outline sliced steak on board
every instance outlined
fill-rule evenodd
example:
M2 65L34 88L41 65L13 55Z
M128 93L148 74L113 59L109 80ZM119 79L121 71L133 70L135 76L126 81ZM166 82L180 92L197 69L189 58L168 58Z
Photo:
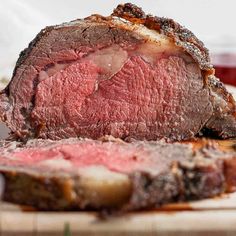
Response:
M124 4L117 7L111 16L107 17L96 15L55 26L44 28L20 55L15 68L12 79L7 87L0 95L0 107L1 117L10 128L13 134L22 139L33 137L56 139L75 137L99 138L107 133L120 138L129 138L153 140L164 138L171 141L188 139L200 133L212 134L221 138L236 137L235 102L222 83L214 77L214 70L210 62L208 51L201 42L191 32L170 19L147 15L139 8L131 4Z
M235 168L236 164L236 153L228 153L220 151L212 146L205 147L195 151L191 144L167 144L163 142L153 142L139 141L132 143L126 143L119 140L111 141L96 141L88 139L67 139L58 141L44 140L31 140L25 145L15 142L3 143L0 152L0 172L5 182L5 187L3 191L3 200L26 205L30 205L43 210L91 209L125 211L143 209L158 206L164 203L212 197L228 190L235 190L236 182Z

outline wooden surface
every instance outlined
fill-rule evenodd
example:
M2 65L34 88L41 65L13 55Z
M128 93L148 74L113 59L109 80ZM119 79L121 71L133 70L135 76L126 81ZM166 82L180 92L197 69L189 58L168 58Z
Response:
M161 209L138 213L131 213L124 216L110 219L106 221L99 220L94 212L59 212L61 213L49 212L23 211L20 207L3 203L0 204L0 228L1 236L21 235L24 236L57 236L64 235L65 228L70 228L71 236L113 236L140 235L144 236L153 235L163 236L176 235L190 235L204 235L208 236L212 235L217 236L219 235L236 236L236 194L224 195L218 198L194 202L186 204L175 204L166 206Z

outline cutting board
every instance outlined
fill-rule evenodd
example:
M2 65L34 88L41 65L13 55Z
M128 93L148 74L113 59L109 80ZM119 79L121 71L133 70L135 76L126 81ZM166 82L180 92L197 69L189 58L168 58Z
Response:
M160 209L137 213L130 213L123 216L112 218L105 221L98 218L95 212L44 212L28 211L24 208L4 203L1 203L0 210L0 222L1 236L11 236L15 235L24 236L79 236L149 236L153 235L164 236L185 235L224 236L236 236L236 194L224 195L216 199L212 199L184 204L176 204L168 205Z
M166 205L160 209L154 209L150 211L145 211L137 213L130 213L119 217L111 218L105 221L98 218L96 212L41 212L28 208L11 204L0 202L0 236L92 236L152 236L156 235L161 236L186 236L190 235L193 236L197 235L206 236L236 236L236 193L232 194L225 194L216 198L193 202ZM220 147L225 150L229 150L233 147L236 147L236 140L229 141L219 141ZM236 89L229 85L228 88L236 97ZM195 147L199 147L199 142L197 142Z

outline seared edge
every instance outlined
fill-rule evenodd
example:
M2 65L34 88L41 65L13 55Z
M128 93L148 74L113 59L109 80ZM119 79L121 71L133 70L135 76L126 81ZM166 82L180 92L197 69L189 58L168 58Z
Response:
M214 70L211 64L208 50L200 40L190 31L176 22L172 19L162 17L158 17L150 15L146 15L143 10L135 5L130 3L123 4L125 5L120 4L113 12L111 16L114 16L122 18L134 23L142 24L148 28L154 30L171 38L176 44L176 45L181 47L191 55L199 64L201 69L208 71L208 74L213 74ZM18 68L25 60L28 56L31 51L37 44L40 39L48 34L53 30L58 28L65 27L73 26L80 20L75 20L68 23L64 23L60 25L50 26L42 29L23 51L21 52L17 61L12 77L14 77L15 73ZM90 17L85 18L85 20L90 21L98 21L110 23L112 27L112 17L104 17L100 15L93 15ZM9 88L9 84L5 90L6 94Z
M13 78L16 73L16 72L19 67L27 58L32 49L35 47L42 37L43 37L50 33L56 26L48 26L40 31L33 40L29 43L28 47L21 51L18 59L16 63L15 67L13 71L12 78ZM3 91L1 91L0 96L4 94L10 95L9 94L9 86L12 81L12 79Z
M132 181L133 191L129 202L121 208L124 211L146 209L153 207L159 207L163 204L184 201L197 200L215 196L226 191L223 160L217 158L208 160L199 153L192 158L183 162L178 162L174 163L169 171L154 177L147 173L136 173L131 176Z
M236 137L236 104L232 94L227 91L224 85L219 79L214 76L209 76L208 79L208 85L210 88L211 99L213 107L213 114L206 124L203 130L203 133L212 136L222 137L223 139Z
M169 37L174 41L176 45L181 47L193 57L199 64L201 69L208 71L209 75L214 73L213 67L211 64L208 49L204 46L203 42L198 39L192 32L179 24L172 19L161 17L154 16L145 14L142 9L131 3L127 3L125 4L121 4L117 6L114 10L112 15L123 18L131 22L135 23L142 24L148 28L156 31Z
M1 167L0 172L3 177L5 187L2 196L2 200L14 203L33 206L41 210L73 210L94 209L115 208L127 202L131 193L131 187L130 182L127 176L119 173L112 172L102 167L95 167L81 174L68 174L55 171L42 175L43 170L39 170L26 168L17 168ZM93 171L98 175L90 175ZM98 176L102 173L103 176Z

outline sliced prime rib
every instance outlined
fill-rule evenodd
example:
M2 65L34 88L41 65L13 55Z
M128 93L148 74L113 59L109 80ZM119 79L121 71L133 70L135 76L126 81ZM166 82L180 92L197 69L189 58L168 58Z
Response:
M145 141L140 141L128 143L118 140L95 141L88 139L67 139L58 141L40 140L30 140L26 145L18 142L3 143L0 152L0 175L4 178L5 188L1 191L3 200L33 206L44 210L91 209L124 211L142 209L159 206L165 203L196 199L200 199L214 196L226 191L235 191L236 181L235 167L236 163L236 152L222 152L213 145L205 145L199 149L193 148L192 144L168 144L163 142Z
M140 8L128 3L117 7L111 16L105 17L98 15L93 15L87 18L43 29L20 55L15 68L12 79L7 87L0 95L0 112L2 120L6 122L15 136L24 139L35 137L55 139L74 137L86 137L95 139L107 134L124 139L129 138L152 140L165 138L171 141L176 140L185 140L193 137L198 134L210 134L220 138L236 137L235 102L222 83L214 77L214 70L210 62L208 51L201 42L187 29L170 19L146 15Z

